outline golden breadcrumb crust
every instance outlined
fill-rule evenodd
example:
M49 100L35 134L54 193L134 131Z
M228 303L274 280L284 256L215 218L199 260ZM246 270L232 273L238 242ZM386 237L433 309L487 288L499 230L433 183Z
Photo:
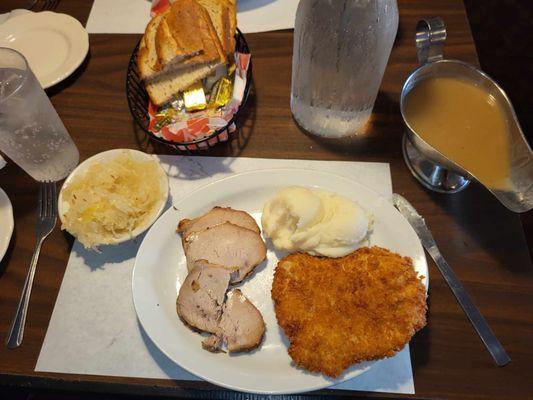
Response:
M413 267L411 259L378 247L364 247L342 258L317 257L302 253L291 254L281 259L275 270L272 291L277 320L290 341L289 354L297 365L313 372L320 372L331 377L337 377L350 365L367 360L373 360L391 356L404 347L414 334L426 324L426 290Z

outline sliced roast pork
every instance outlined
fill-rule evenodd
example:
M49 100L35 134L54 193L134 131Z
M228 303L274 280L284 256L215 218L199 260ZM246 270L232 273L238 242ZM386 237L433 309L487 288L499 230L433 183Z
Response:
M222 350L223 340L222 335L214 333L202 341L202 348L209 351L214 353L221 352Z
M177 313L186 323L195 328L202 331L214 333L218 331L218 326L221 316L226 293L229 285L231 271L223 267L211 264L203 260L197 260L181 286L177 300Z
M266 255L266 246L259 233L251 230L231 223L225 222L201 231L192 233L186 236L182 240L189 270L193 269L195 261L202 259L209 261L211 263L218 264L236 271L236 273L232 274L231 283L241 282L253 269L265 259Z
M217 332L203 341L201 346L210 351L219 351L223 343L226 343L229 352L237 352L251 350L259 346L265 332L265 324L261 314L258 310L242 293L239 289L232 289L227 295Z
M192 219L184 219L179 222L177 231L185 237L194 232L198 232L217 225L227 222L249 229L260 234L260 230L254 219L247 213L243 211L230 208L229 207L225 208L217 206L202 216Z

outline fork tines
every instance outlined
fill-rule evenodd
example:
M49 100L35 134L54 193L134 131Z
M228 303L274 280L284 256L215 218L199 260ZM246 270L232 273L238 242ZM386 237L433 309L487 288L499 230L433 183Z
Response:
M59 0L45 0L45 3L43 7L43 10L54 10L57 6L59 2Z
M41 11L48 10L54 10L57 6L59 2L59 0L42 0L41 10ZM41 2L40 0L29 0L27 9L33 9L37 4Z
M39 188L38 204L39 212L39 216L41 219L50 218L55 218L57 215L57 191L55 182L46 181L40 183Z

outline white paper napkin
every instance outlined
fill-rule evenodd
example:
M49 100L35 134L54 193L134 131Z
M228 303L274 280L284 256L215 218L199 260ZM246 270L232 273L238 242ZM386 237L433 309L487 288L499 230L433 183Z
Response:
M89 33L144 33L145 28L150 19L151 2L147 0L94 0L93 5L87 23L86 28ZM238 8L237 20L239 29L244 33L259 32L293 28L296 10L299 0L239 0L237 4Z
M138 324L132 300L131 285L131 275L135 256L142 237L118 246L106 248L102 254L85 250L77 240L73 247L35 370L49 372L164 379L193 380L198 379L176 365L157 349ZM374 163L236 158L159 156L169 174L172 201L175 202L193 190L210 182L241 172L269 168L301 168L332 172L362 183L385 197L392 195L389 164ZM409 350L407 346L394 357L379 361L368 372L334 387L339 389L414 394L414 387Z

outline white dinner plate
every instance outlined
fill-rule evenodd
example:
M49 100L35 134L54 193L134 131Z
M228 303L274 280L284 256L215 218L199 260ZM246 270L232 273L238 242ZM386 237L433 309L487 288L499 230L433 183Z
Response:
M0 261L2 260L4 255L8 248L14 228L13 212L11 203L6 193L0 188Z
M0 25L0 47L9 47L22 53L26 58L32 70L44 89L54 85L71 75L84 60L89 50L89 43L88 34L79 21L69 15L46 11L35 13L23 13L10 18Z
M274 270L279 258L286 254L274 250L268 241L267 261L256 268L256 272L244 281L239 287L261 312L267 327L264 341L259 348L251 352L231 356L225 353L214 354L202 349L201 344L203 336L186 327L176 313L176 300L179 289L187 274L186 262L180 238L175 230L179 219L198 216L215 206L227 206L249 212L259 224L263 205L267 199L283 186L300 185L333 191L356 201L375 217L374 230L370 238L370 244L382 246L412 258L416 271L427 278L427 265L423 249L415 232L391 203L363 185L333 174L303 169L270 169L239 174L212 183L189 194L164 213L148 232L139 249L135 262L132 281L133 300L139 321L150 338L169 358L190 372L212 383L235 390L257 393L276 394L304 392L324 388L354 377L369 369L374 362L356 364L337 380L329 379L319 374L313 374L293 366L287 351L287 339L278 326L270 293Z

